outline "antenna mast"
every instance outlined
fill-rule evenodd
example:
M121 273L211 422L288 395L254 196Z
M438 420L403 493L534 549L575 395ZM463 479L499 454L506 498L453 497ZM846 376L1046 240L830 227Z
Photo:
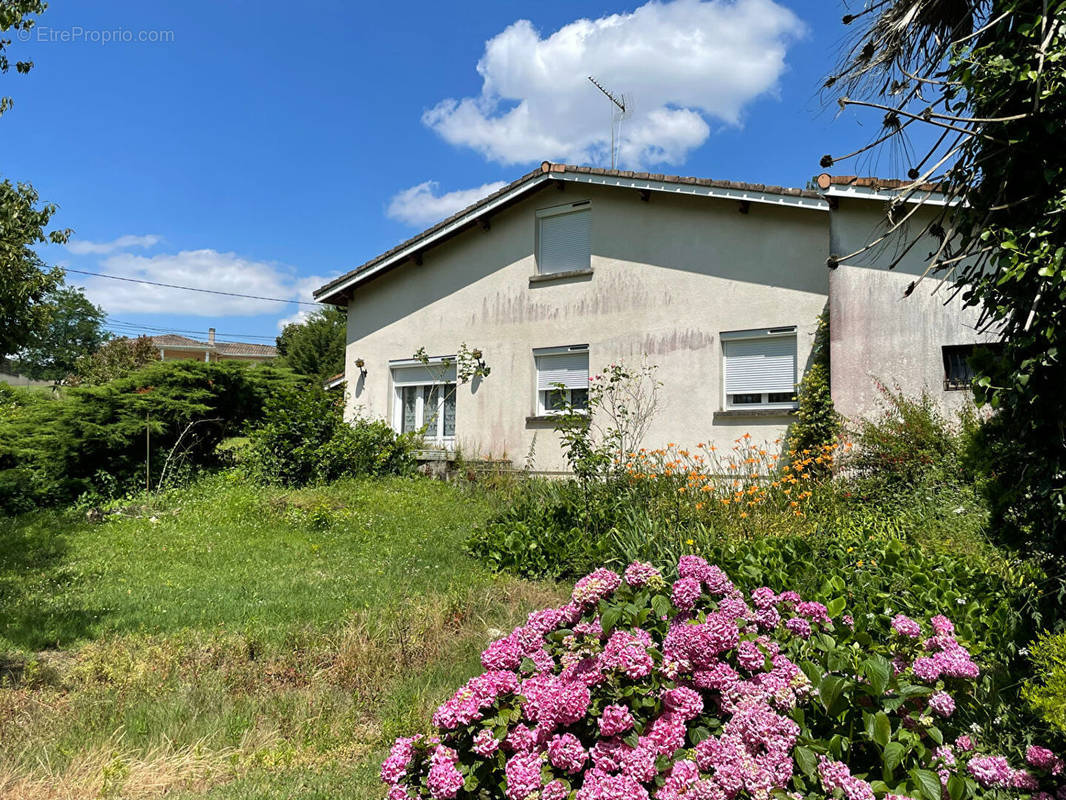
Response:
M626 102L624 94L617 97L602 85L592 76L588 76L588 80L613 103L611 125L611 170L615 169L616 163L616 124L618 130L617 137L618 142L620 146L621 132L621 125L626 112Z

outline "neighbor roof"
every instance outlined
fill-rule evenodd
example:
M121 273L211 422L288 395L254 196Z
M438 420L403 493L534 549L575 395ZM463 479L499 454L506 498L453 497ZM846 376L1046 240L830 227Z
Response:
M212 344L176 334L163 334L149 337L155 347L209 351L223 355L238 356L259 356L274 357L278 355L276 346L253 343L222 341L217 341Z
M419 258L423 251L475 225L485 223L491 214L531 193L551 181L565 181L650 191L698 195L776 205L794 206L825 211L828 207L822 195L810 190L759 184L561 164L545 161L539 167L484 198L319 288L313 295L318 302L343 304L348 290L378 274L411 258Z

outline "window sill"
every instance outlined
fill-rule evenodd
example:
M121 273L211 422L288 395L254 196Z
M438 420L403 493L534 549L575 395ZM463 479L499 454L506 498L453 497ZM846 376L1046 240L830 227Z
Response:
M531 286L540 284L578 280L591 278L593 274L593 269L588 269L584 270L575 270L563 272L531 275L528 282Z
M797 415L797 409L793 408L754 408L750 409L731 409L714 412L712 422L715 422L721 419L758 418L785 417L793 417Z
M555 423L560 419L565 417L566 415L562 413L545 413L543 414L535 414L529 415L525 418L526 424L532 424ZM588 417L585 412L575 412L584 417Z

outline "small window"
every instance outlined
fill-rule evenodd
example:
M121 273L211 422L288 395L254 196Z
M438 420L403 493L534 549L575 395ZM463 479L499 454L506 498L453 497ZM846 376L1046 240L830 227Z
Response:
M402 434L423 431L426 439L443 442L454 439L456 423L456 370L453 362L435 358L430 364L392 366L392 375L395 392L393 422L394 429Z
M944 391L967 390L971 388L975 373L972 363L972 358L978 351L985 352L995 352L1001 347L1001 343L983 343L979 344L951 345L942 347L942 354L944 369Z
M586 271L590 269L591 238L590 225L590 206L586 202L537 211L537 244L536 253L537 269L540 274L551 274L575 271Z
M538 414L562 413L568 406L587 412L588 405L589 365L587 345L574 345L569 347L539 349L534 351L537 376L537 396Z
M722 333L725 409L758 407L790 409L796 406L795 396L797 351L796 327L790 327Z

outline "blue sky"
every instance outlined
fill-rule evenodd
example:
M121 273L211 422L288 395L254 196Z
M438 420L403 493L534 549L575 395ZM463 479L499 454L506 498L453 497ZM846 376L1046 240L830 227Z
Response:
M296 3L267 0L186 0L168 3L55 0L28 39L10 47L12 59L33 59L36 68L27 76L6 75L0 86L16 103L0 120L0 176L33 183L43 198L61 206L54 224L76 230L70 246L42 248L46 260L73 268L308 301L311 289L397 243L482 191L527 172L545 158L604 164L609 123L607 102L584 79L590 73L632 99L633 115L623 123L622 167L797 186L818 173L821 154L849 150L876 134L877 117L823 108L817 89L836 58L844 35L842 4L820 0L677 1L659 4L588 2L353 3L330 0ZM71 275L115 320L142 326L270 337L301 307L212 297ZM896 164L860 161L859 170L893 176Z

